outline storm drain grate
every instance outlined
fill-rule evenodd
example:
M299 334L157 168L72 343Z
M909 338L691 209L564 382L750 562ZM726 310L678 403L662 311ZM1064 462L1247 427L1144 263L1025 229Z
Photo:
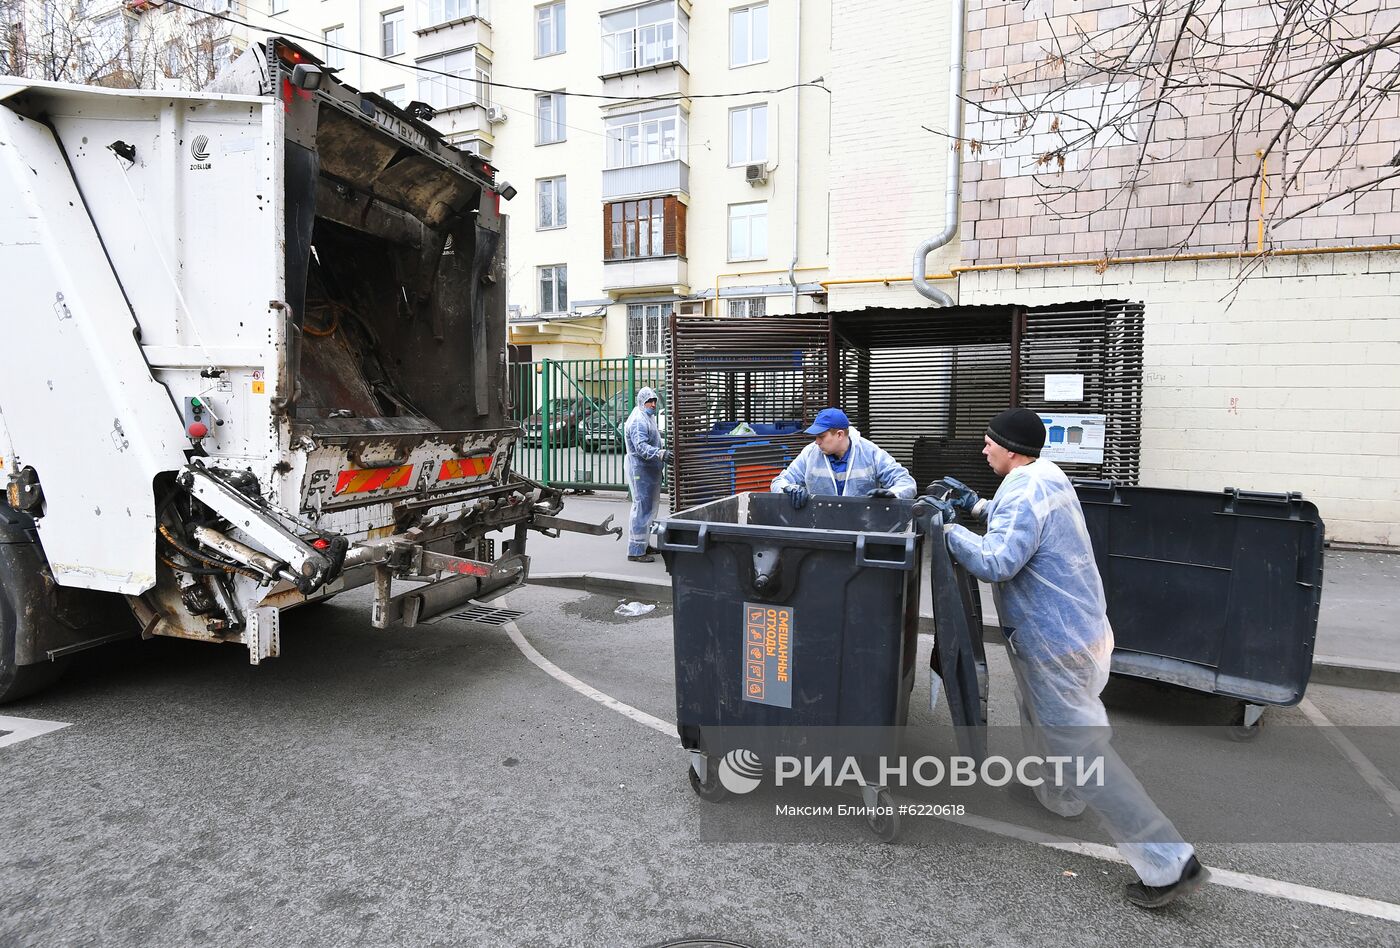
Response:
M526 613L522 611L502 608L493 608L488 606L476 604L470 604L464 611L452 614L452 618L490 626L502 626L523 617Z

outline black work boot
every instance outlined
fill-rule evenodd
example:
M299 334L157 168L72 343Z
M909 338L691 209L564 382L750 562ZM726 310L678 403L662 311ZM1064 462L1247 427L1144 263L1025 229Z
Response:
M654 562L655 557L649 554L644 554L642 555L628 555L628 561L635 562L645 563Z
M1210 872L1192 855L1184 866L1180 877L1176 882L1166 886L1150 886L1140 881L1126 885L1126 895L1129 901L1142 908L1155 909L1164 907L1176 899L1194 892L1210 878Z

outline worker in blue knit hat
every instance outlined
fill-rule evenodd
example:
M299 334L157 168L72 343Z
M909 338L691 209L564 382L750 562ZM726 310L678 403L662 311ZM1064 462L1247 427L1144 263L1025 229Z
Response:
M805 432L814 438L772 483L772 491L786 494L794 509L801 509L812 495L819 495L914 498L917 486L911 474L888 453L859 434L840 407L822 409Z

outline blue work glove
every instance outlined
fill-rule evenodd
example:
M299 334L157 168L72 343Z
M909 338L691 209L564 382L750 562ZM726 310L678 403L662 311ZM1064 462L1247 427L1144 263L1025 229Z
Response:
M916 503L926 505L933 508L935 521L944 524L953 523L957 517L957 510L949 499L937 498L929 495L925 495L918 498Z
M888 489L882 488L876 488L868 493L867 497L874 498L893 498L896 496L894 492Z
M798 485L790 485L784 488L784 492L787 496L793 509L798 510L804 508L808 501L809 497L808 491L804 486Z
M977 493L961 481L949 476L945 476L940 483L949 489L948 498L954 506L976 516L981 514L982 501Z

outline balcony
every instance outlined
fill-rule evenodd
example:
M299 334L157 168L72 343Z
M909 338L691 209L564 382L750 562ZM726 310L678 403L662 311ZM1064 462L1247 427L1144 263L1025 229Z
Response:
M674 255L670 256L619 260L608 260L604 262L603 289L615 295L621 291L646 290L689 293L686 259Z
M480 47L489 52L492 48L492 31L487 12L485 0L420 0L418 8L418 28L414 30L419 39L416 55L423 57L468 47Z
M616 96L625 96L637 99L650 99L671 97L683 99L689 106L689 72L685 67L677 64L668 64L604 77L603 89L606 94Z
M680 159L662 162L621 168L603 170L602 197L605 202L619 199L659 194L688 194L689 172L688 164Z
M602 29L602 61L600 73L606 94L639 97L688 95L689 3L672 0L656 0L650 3L604 12L601 17Z

